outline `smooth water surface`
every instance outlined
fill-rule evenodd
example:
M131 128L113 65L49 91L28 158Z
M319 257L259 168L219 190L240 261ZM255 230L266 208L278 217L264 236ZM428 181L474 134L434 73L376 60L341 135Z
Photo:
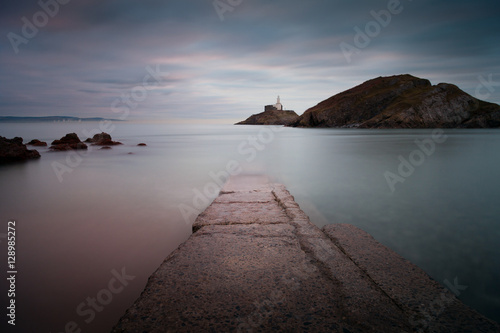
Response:
M18 274L16 288L17 316L16 328L20 331L63 332L67 325L76 325L85 332L107 332L140 294L149 276L174 249L189 236L191 223L216 194L214 185L223 179L226 171L237 165L242 173L268 174L273 181L284 183L313 222L320 226L329 223L350 223L364 229L380 241L416 264L445 286L445 280L467 286L458 297L490 318L500 321L500 289L496 284L500 277L500 185L500 130L447 130L436 141L431 130L390 130L302 129L259 126L139 124L115 123L109 134L123 144L104 151L92 146L87 152L51 152L46 148L37 149L43 154L40 160L0 167L0 233L6 233L7 220L16 220ZM33 123L29 124L0 124L0 135L7 137L22 136L26 142L36 138L49 142L73 131L83 140L90 131L100 132L99 123ZM0 237L1 261L6 262L6 239ZM390 186L386 178L389 173L400 178ZM4 305L7 300L5 287L2 283L1 297ZM402 160L416 164L409 169L401 166ZM139 142L145 142L148 147L137 147ZM415 140L428 144L419 147Z

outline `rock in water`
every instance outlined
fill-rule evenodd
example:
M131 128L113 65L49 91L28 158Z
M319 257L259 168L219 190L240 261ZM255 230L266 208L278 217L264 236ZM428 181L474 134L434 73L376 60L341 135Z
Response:
M12 139L8 139L0 136L0 164L15 162L30 159L40 158L41 156L37 150L28 150L21 137L16 137Z
M92 139L88 138L85 142L91 143L95 145L104 146L116 145L120 145L123 143L119 142L113 141L111 137L108 133L103 132L99 134L95 134Z
M245 120L237 123L234 125L290 125L296 122L299 116L292 110L285 110L281 104L280 95L277 98L277 103L272 105L265 105L264 112L257 114L251 116Z
M243 121L236 123L236 125L290 125L294 123L298 120L299 116L294 111L276 110L271 111L267 111L257 114L255 114Z
M43 141L41 141L37 139L35 139L31 140L28 144L28 145L39 146L47 146L47 143Z
M485 128L500 127L500 105L478 100L461 90L455 85L442 83L434 86L427 80L408 75L398 75L387 77L381 77L370 80L360 85L331 97L304 112L292 126L301 127L342 127L373 128Z
M75 133L69 133L59 140L54 140L50 149L60 151L70 150L83 149L88 149L87 145L83 143Z

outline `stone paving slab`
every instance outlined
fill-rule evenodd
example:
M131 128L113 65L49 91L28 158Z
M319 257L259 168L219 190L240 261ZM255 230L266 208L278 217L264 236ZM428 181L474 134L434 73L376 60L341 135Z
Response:
M451 326L457 328L464 332L499 332L500 328L498 324L487 319L461 302L454 294L431 278L420 268L377 241L368 233L352 225L346 224L333 224L323 227L323 231L328 235L336 246L351 260L372 279L374 283L408 314L409 321L416 330L435 332L448 332Z
M301 249L290 225L230 225L213 225L202 228L167 259L149 280L146 288L141 297L128 312L114 332L218 332L260 330L292 331L306 330L311 326L326 332L342 332L341 328L351 326L342 323L342 309L339 301L332 302L337 296L334 286L317 268ZM288 260L294 261L295 265L290 265Z
M464 322L469 332L498 332L498 326L465 306L448 292L446 307L430 322L418 306L436 305L445 290L418 268L377 242L362 230L346 225L327 226L323 232L313 225L283 185L269 183L266 177L258 176L232 177L221 191L220 196L198 217L193 226L193 235L167 258L150 278L142 294L114 327L112 332L317 332L460 332ZM456 316L471 318L465 322ZM479 329L473 329L475 323Z
M253 204L232 203L224 204L214 203L198 216L193 226L193 231L196 231L204 226L218 224L218 225L239 224L259 223L263 224L286 223L290 222L287 216L281 209L275 201L269 202Z
M269 191L260 191L236 192L233 191L229 192L221 192L219 196L212 202L217 203L223 203L221 204L230 203L276 203L276 199L273 194Z

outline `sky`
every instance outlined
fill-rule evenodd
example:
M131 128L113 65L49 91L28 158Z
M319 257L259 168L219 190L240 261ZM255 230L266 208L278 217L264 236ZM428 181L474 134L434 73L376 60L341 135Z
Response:
M284 107L300 114L325 99L375 77L408 73L429 80L435 85L441 82L454 83L472 96L500 104L500 2L489 0L358 0L104 0L2 0L0 7L0 116L54 116L101 117L128 120L233 122L263 111L265 105L275 103L278 94Z

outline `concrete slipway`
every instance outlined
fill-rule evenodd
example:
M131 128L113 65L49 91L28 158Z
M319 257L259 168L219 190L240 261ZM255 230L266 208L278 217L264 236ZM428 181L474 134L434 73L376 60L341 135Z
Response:
M375 240L367 233L351 225L343 224L328 225L321 230L314 226L282 184L269 184L263 176L241 176L230 179L216 199L195 221L192 236L170 255L152 275L141 295L114 327L112 332L302 332L500 332L499 325L469 308L419 268Z

